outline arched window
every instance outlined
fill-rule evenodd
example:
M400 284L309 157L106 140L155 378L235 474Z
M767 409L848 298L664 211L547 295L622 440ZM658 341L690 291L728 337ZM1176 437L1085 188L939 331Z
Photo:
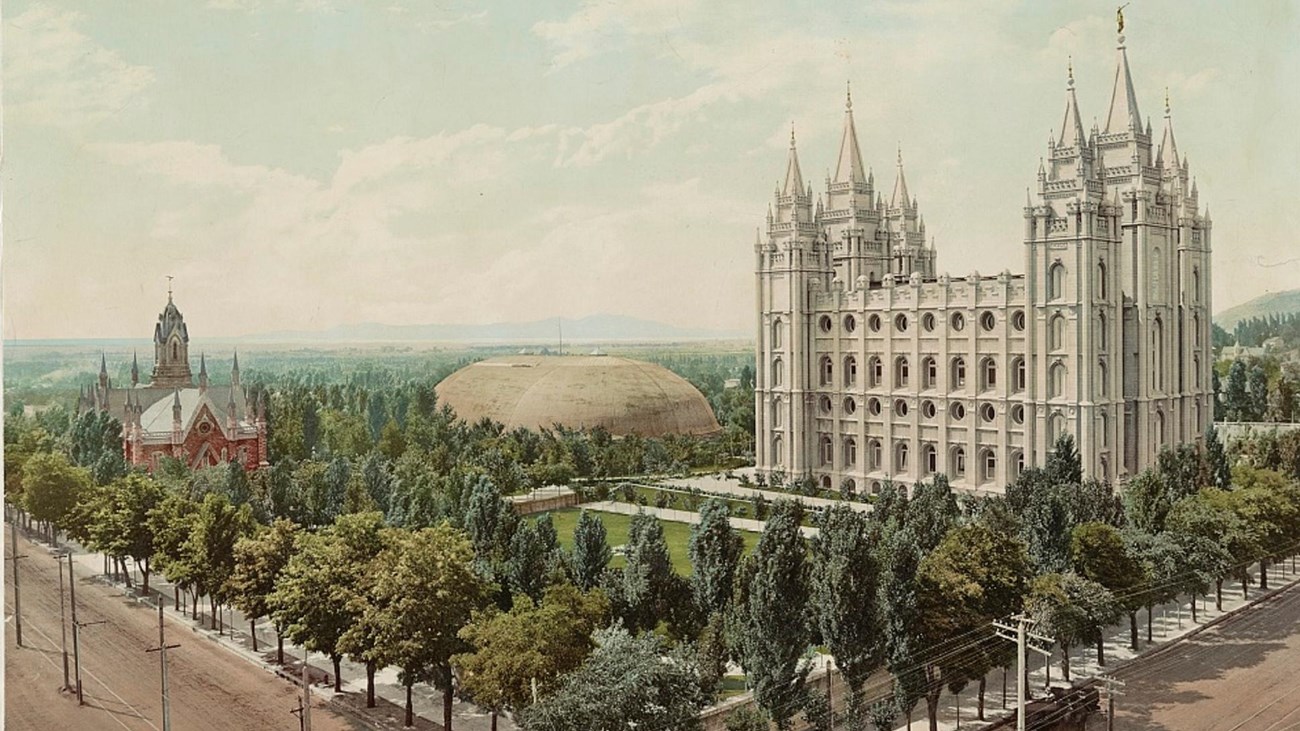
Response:
M980 372L981 376L981 390L987 390L996 388L997 382L997 368L995 359L992 357L986 357L981 362Z
M1194 386L1198 389L1202 387L1202 374L1198 354L1194 354L1193 357L1192 367L1194 374Z
M1163 326L1160 318L1156 317L1153 322L1152 329L1152 376L1151 381L1153 390L1163 390L1164 384L1164 350Z
M783 322L779 319L775 319L772 324L772 349L778 349L783 347L783 331L784 327Z
M778 428L782 426L783 411L781 399L777 398L772 402L772 416L771 420L773 428Z
M1014 467L1014 477L1018 477L1023 473L1025 466L1024 453L1018 450L1012 453L1011 463Z
M950 390L957 390L965 387L966 381L966 365L963 357L957 356L952 359L950 371Z
M937 382L937 364L935 358L926 356L922 361L923 387L927 389L936 387Z
M1057 314L1050 319L1049 328L1049 349L1054 351L1062 349L1064 345L1065 335L1065 319L1063 315Z
M856 359L854 356L850 355L844 358L844 385L847 387L852 387L857 385L857 378L858 374L857 370Z
M1165 419L1162 411L1156 410L1154 418L1154 429L1156 444L1156 451L1158 452L1162 449L1166 442L1165 425Z
M823 490L830 490L832 486L832 481L830 475L823 475L820 480L820 484Z
M820 448L820 458L822 466L827 466L833 464L833 446L830 436L822 435L819 442Z
M171 355L172 359L179 359L179 343L173 339L171 351L172 350Z
M869 360L868 364L869 374L869 386L874 387L878 387L882 385L883 379L883 365L879 357L873 355Z
M1065 364L1057 362L1053 364L1049 370L1049 398L1058 398L1064 395L1066 378L1067 373Z
M1200 298L1200 276L1198 267L1193 267L1192 272L1192 301L1199 304Z
M955 478L961 478L965 476L966 472L966 455L964 447L956 446L950 450L949 459L949 471Z
M985 449L982 454L981 464L982 466L981 480L985 482L996 480L997 462L997 458L995 452L991 449Z
M1048 274L1048 300L1055 300L1060 299L1064 296L1065 278L1065 266L1059 262L1055 262L1049 267Z
M833 384L833 366L830 356L822 356L819 361L820 386L828 386Z
M773 437L772 448L772 460L773 464L778 466L783 463L783 443L782 438L779 434Z
M1099 350L1105 352L1108 346L1108 331L1106 314L1103 312L1098 315L1098 334L1097 338Z
M878 469L883 465L882 444L878 439L871 439L868 443L868 456L869 462L868 467L871 469Z
M778 387L782 385L783 379L783 366L782 361L779 357L773 360L771 377L772 385Z
M909 385L910 375L909 363L906 356L898 356L895 361L895 388L905 388Z
M846 466L856 466L857 462L857 451L855 438L848 437L844 439L843 452L844 462Z
M1027 378L1025 358L1017 356L1012 363L1012 390L1015 392L1021 392L1026 388Z
M1099 420L1100 442L1102 447L1108 447L1110 442L1109 427L1109 419L1107 413L1103 411L1099 415Z
M1099 392L1100 396L1105 397L1109 396L1109 379L1108 368L1105 361L1098 361Z
M1063 415L1059 413L1055 413L1049 418L1048 425L1048 435L1049 449L1065 432L1065 419Z
M1194 313L1193 318L1192 327L1194 335L1194 344L1198 347L1201 345L1202 337L1199 315Z
M907 442L900 442L896 445L895 456L895 472L899 474L904 474L908 472L909 466L909 448Z
M1106 299L1108 295L1107 268L1104 260L1100 260L1097 269L1097 290L1099 298Z
M937 452L935 445L927 443L922 446L922 457L921 462L924 474L929 475L936 473L938 471Z
M1151 272L1150 276L1151 286L1151 295L1154 300L1159 301L1163 299L1162 292L1162 275L1163 263L1161 251L1158 247L1152 249L1151 256Z

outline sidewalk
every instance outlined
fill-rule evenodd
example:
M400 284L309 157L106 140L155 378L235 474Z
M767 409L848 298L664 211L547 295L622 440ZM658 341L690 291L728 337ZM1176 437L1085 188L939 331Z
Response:
M682 490L696 488L707 494L750 500L756 493L770 501L781 499L791 499L799 501L809 508L831 507L845 505L858 512L871 512L872 508L871 504L854 500L847 501L799 495L791 492L753 487L746 487L719 474L693 476L685 478L668 478L644 483L632 480L633 484L644 484L655 487Z
M633 515L643 512L666 521L693 524L700 523L700 514L692 511L645 506L619 501L599 501L581 504L581 508L601 512ZM738 530L761 533L765 525L764 521L733 517L728 518L732 527ZM817 527L801 526L800 530L806 539L815 537L820 533Z
M200 621L190 620L189 606L183 616L172 607L173 585L156 572L150 574L150 597L138 597L139 572L132 568L132 589L116 584L137 601L155 606L157 596L163 597L168 620L225 647L272 673L280 669L275 662L276 636L269 622L264 619L257 623L258 652L253 652L248 620L234 608L221 609L225 624L223 633L219 636L205 601L200 602ZM413 708L417 716L441 725L443 716L442 692L426 684L417 684L413 689ZM490 731L490 716L472 704L457 699L453 707L453 731ZM386 668L375 673L375 697L385 699L401 707L405 707L405 688L397 680L397 668ZM103 573L103 554L88 552L74 542L65 539L64 546L74 551L73 560L79 575L109 580ZM361 696L363 706L366 687L365 666L344 660L340 664L343 692ZM328 698L335 696L332 687L333 666L329 656L313 653L309 657L312 678L330 675L331 685L313 684L312 693ZM286 640L284 647L286 664L300 665L303 655L302 649ZM499 731L516 731L516 726L504 715L497 719Z

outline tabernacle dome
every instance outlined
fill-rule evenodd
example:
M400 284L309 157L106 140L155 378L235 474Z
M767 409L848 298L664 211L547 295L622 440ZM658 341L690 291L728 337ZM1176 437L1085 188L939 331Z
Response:
M520 355L498 357L476 362L453 373L435 387L440 402L450 405L459 417L471 423L487 417L511 429L518 427L533 429L549 428L557 424L576 429L606 428L612 435L656 437L672 434L707 435L721 430L706 398L689 382L661 366L619 357L601 356L544 356Z

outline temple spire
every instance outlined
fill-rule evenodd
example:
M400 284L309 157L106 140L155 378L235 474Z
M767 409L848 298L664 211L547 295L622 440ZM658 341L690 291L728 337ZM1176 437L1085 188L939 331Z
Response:
M1111 101L1104 131L1108 134L1122 133L1130 129L1139 134L1143 128L1126 53L1125 38L1122 34L1123 21L1120 22L1121 34L1118 38L1118 55L1116 72Z
M852 112L851 88L846 89L845 118L841 144L834 179L835 183L858 183L865 184L867 180L864 170Z
M1077 103L1071 59L1069 65L1067 87L1067 103L1057 147L1071 147L1082 146L1086 140Z
M903 167L900 144L898 149L897 158L897 177L890 204L890 208L908 208L911 204L911 198L908 193Z
M1168 89L1166 89L1165 102L1165 126L1164 135L1159 148L1158 157L1162 160L1164 168L1178 170L1180 165L1180 159L1177 151L1172 124L1171 108Z
M782 196L800 196L805 194L804 185L797 154L794 127L792 122L791 129L789 155L787 169L784 184L782 190Z

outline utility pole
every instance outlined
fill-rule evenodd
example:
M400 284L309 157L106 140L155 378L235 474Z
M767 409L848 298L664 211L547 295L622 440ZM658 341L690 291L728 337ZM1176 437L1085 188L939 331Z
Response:
M302 701L302 719L301 724L303 731L311 731L310 708L311 701L309 679L309 651L305 648L303 648L304 655L302 673L303 694Z
M18 561L27 556L18 554L17 549L17 510L12 512L13 518L10 528L11 543L9 560L13 562L13 582L14 616L17 646L22 647L23 643L22 621L20 603L19 570Z
M1106 703L1107 731L1114 731L1115 709L1115 695L1123 695L1122 691L1115 689L1124 687L1125 683L1111 676L1105 675L1097 676L1096 680L1105 684L1105 688L1101 691L1104 693Z
M63 690L71 689L69 673L69 658L67 644L64 574L63 555L58 556L59 576L60 609L61 629L61 642L63 666Z
M1028 631L1034 622L1023 614L1017 614L1011 618L1015 625L1010 625L994 620L993 625L999 638L1017 642L1017 668L1018 672L1017 693L1017 731L1026 731L1026 697L1027 683L1026 660L1027 649L1044 655L1050 663L1050 651L1031 644L1029 640L1044 642L1050 647L1052 640Z
M67 555L68 559L69 573L70 600L73 634L73 644L76 690L79 705L84 705L84 695L81 677L81 667L79 651L79 637L81 628L94 625L103 624L104 620L83 623L77 621L75 593L75 574L73 568L73 559L70 551Z
M298 717L300 731L304 731L304 725L305 715L303 711L302 697L296 698L297 707L291 710L290 714Z
M165 638L164 615L164 601L160 595L158 606L159 638L159 645L154 648L147 648L146 652L158 652L160 656L160 670L163 731L171 731L169 707L169 697L167 673L167 649L179 648L179 644L167 645Z

